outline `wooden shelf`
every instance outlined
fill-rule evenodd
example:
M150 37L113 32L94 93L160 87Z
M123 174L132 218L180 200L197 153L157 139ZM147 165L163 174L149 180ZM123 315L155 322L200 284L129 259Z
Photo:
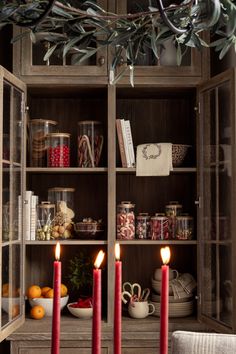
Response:
M60 240L42 241L37 241L39 240L33 241L25 241L25 244L33 246L34 245L56 245L56 242L59 241L61 245L105 245L107 244L107 240L78 240L72 239L74 240Z
M132 240L117 240L120 244L127 245L166 245L197 245L197 241L195 240L155 240L139 240L136 239Z
M94 174L101 173L106 173L108 169L106 167L88 168L75 167L65 168L60 168L36 167L27 167L26 170L26 172L31 173L55 173L60 173L64 174L64 173L68 174L73 173L96 173Z
M196 167L177 167L172 170L174 171L171 171L171 174L176 173L195 173L197 171ZM118 167L117 169L116 167L116 172L119 173L125 174L125 173L129 174L136 173L136 168L128 168Z

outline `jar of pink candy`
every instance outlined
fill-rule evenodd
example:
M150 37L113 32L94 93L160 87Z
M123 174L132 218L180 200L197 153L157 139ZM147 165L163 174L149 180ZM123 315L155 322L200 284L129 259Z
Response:
M165 240L169 239L169 228L168 217L163 213L156 213L155 216L151 217L151 222L150 229L151 239L154 240Z
M135 204L133 204L129 201L122 201L117 207L117 239L129 240L135 238L135 219L134 210Z
M47 135L48 142L47 159L47 167L70 167L70 134L64 133L52 133Z

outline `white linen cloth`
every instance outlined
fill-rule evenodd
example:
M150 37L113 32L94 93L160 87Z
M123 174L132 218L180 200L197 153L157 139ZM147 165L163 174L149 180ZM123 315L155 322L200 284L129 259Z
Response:
M168 176L173 169L172 160L172 143L148 143L137 146L136 166L136 176Z

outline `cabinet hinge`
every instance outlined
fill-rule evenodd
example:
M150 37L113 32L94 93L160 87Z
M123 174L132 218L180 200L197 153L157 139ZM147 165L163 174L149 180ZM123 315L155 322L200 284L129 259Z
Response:
M198 302L200 306L201 304L201 294L199 294L195 296L195 298Z
M197 208L201 208L201 198L199 195L198 197L195 201L195 205L199 207Z
M196 106L194 108L195 112L199 114L200 114L200 102L198 102Z
M29 109L29 107L27 106L25 101L22 101L21 104L21 113L27 113L27 112Z

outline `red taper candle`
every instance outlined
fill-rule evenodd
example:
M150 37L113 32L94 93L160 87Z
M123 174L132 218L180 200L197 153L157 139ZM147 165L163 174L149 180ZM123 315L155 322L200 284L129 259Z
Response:
M101 354L101 269L99 269L104 257L105 253L101 250L98 254L96 260L94 264L95 268L93 271L93 313L92 334L92 354Z
M55 259L53 266L54 271L53 280L53 306L52 327L51 349L51 354L59 354L60 352L60 306L61 284L61 262L59 261L60 257L60 246L59 242L57 242L55 254Z
M161 270L162 277L161 282L161 301L160 322L160 354L168 354L168 327L169 305L169 266L166 264L169 263L170 257L170 251L169 247L164 247L166 248L161 248L161 255L164 265L162 265Z
M113 342L114 348L114 354L121 354L121 330L122 308L121 295L122 273L122 263L120 260L120 247L118 243L115 246L115 256L116 260L115 265L115 283L114 304L114 338Z

